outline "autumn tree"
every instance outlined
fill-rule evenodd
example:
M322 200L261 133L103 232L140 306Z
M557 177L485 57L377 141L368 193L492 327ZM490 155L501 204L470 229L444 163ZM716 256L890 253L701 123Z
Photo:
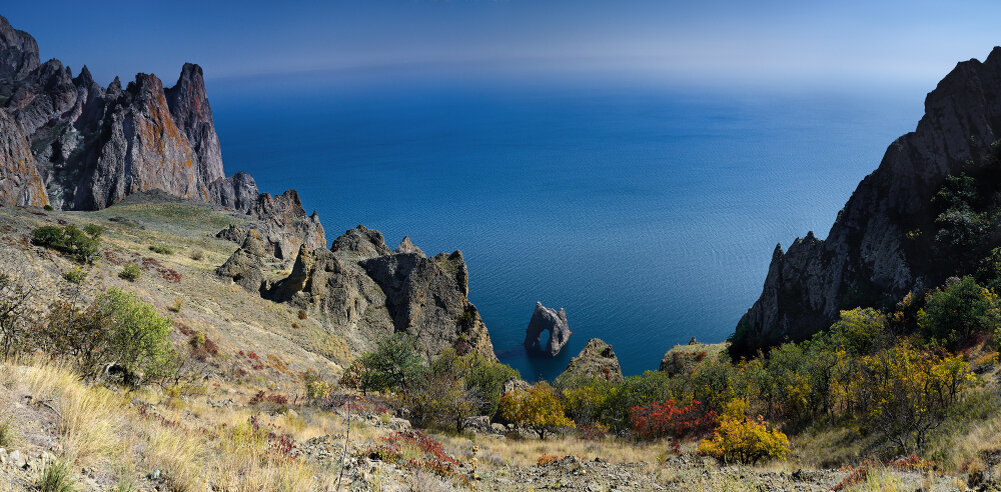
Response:
M539 434L540 439L545 439L546 432L553 432L561 428L570 428L575 427L574 422L566 417L564 405L552 387L546 381L541 381L524 390L518 390L501 395L499 404L501 417L508 421L513 422L531 429Z

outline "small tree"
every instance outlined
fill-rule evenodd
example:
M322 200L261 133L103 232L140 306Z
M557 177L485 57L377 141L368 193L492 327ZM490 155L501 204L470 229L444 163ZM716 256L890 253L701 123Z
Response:
M866 422L880 430L890 442L895 443L902 454L909 454L924 447L930 431L942 425L962 395L962 391L976 382L969 365L961 355L952 355L917 349L905 344L862 359L862 373L858 390L867 410L862 416Z
M365 354L360 358L361 372L359 376L361 389L365 392L372 390L379 391L405 389L422 370L422 360L417 352L415 342L412 336L402 332L398 332L384 339L378 343L375 351Z
M171 320L157 313L153 306L140 300L136 295L117 289L110 289L95 300L94 307L96 312L109 326L107 361L124 369L125 383L134 388L169 376L175 365L175 354L169 338L171 327Z
M831 326L831 341L836 345L840 345L851 354L858 355L866 355L874 352L889 345L886 329L887 318L885 314L878 310L871 308L856 308L854 309L840 311L840 319Z
M25 332L30 314L29 300L34 294L31 288L22 280L5 273L0 273L0 338L0 356L7 359L14 355L25 341Z
M550 385L546 381L541 381L524 390L519 390L501 395L499 404L501 416L506 420L530 428L539 434L540 439L545 439L546 432L552 432L561 428L575 428L574 422L566 417L564 405Z
M734 399L729 403L720 419L720 425L715 430L711 438L700 443L697 450L700 454L712 456L725 462L736 462L752 464L769 459L784 459L789 451L789 442L785 434L773 428L760 416L754 419L746 416L748 402L742 399Z

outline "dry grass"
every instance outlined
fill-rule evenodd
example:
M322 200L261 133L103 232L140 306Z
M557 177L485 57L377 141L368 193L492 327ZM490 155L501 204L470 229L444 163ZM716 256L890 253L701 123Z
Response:
M202 418L194 421L183 410L155 407L162 419L143 416L131 401L132 395L119 394L103 387L83 383L67 367L39 360L24 365L0 364L0 381L47 403L58 413L58 435L63 447L64 458L76 466L92 466L113 471L118 482L131 483L153 470L160 470L175 490L204 490L209 487L237 491L284 490L326 490L332 487L329 471L299 460L285 458L271 450L266 440L249 431L250 409L210 409L207 405L199 408ZM330 415L307 422L299 416L279 415L272 422L288 429L298 438L331 433L344 426Z

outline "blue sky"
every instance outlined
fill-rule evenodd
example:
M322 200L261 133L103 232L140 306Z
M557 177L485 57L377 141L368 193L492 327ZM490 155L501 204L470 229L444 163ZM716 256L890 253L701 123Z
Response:
M129 79L136 71L153 72L170 82L186 60L202 64L210 81L306 73L328 77L470 77L524 79L536 77L599 77L695 85L765 85L914 84L929 88L960 59L983 58L1001 39L996 20L1001 18L1001 2L857 1L722 1L619 0L397 1L369 0L312 2L204 1L14 2L0 8L15 27L32 33L38 41L43 59L57 57L77 71L85 62L102 84L118 73Z

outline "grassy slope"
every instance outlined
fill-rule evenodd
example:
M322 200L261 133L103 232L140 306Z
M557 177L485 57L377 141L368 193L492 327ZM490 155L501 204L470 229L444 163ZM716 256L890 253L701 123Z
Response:
M220 209L174 201L159 203L130 201L99 212L84 213L0 208L0 270L18 273L36 284L40 310L70 285L60 276L77 265L55 253L29 244L30 229L61 220L81 226L92 222L106 227L100 260L92 267L82 295L87 299L109 286L133 290L181 326L203 332L220 346L220 354L201 365L205 379L167 392L155 388L128 395L80 383L67 368L37 358L0 365L0 415L11 416L18 448L33 457L46 451L74 462L74 480L86 489L102 490L116 483L132 484L145 491L158 484L181 490L204 490L207 485L223 490L330 490L340 462L339 452L320 460L286 460L245 430L251 416L302 443L316 437L339 444L348 425L341 415L293 404L294 413L275 413L247 403L257 391L302 395L298 373L312 367L331 380L370 343L356 333L342 333L319 318L299 319L295 310L265 300L215 276L214 271L238 245L213 237L216 231L245 219ZM620 440L586 441L570 437L542 441L442 435L446 450L464 462L478 445L480 468L486 476L482 489L523 490L567 482L555 471L534 466L542 454L638 464L620 473L637 479L632 489L753 490L765 479L792 486L788 473L802 466L819 466L815 456L799 454L792 462L761 468L722 469L700 462L691 466L665 465L667 442L636 443ZM432 477L402 474L397 468L368 464L352 473L374 490L410 483L415 489L440 490L447 485ZM182 275L179 284L164 279L152 268L133 283L118 278L119 262L151 258ZM377 422L356 423L352 427L351 452L361 452L366 442L391 432ZM946 486L953 479L888 472L877 479L900 484ZM0 467L0 481L13 490L29 489L35 476ZM811 489L821 490L842 479L847 472L825 471ZM831 437L823 433L801 449L820 454ZM975 429L968 440L983 439L1000 424L993 421ZM171 247L173 255L156 254L148 249L151 244ZM179 350L186 350L187 335L173 334ZM593 477L600 491L608 487L609 476ZM160 482L145 478L160 469ZM534 479L529 487L523 480L526 473ZM260 362L246 356L252 351L259 355ZM194 251L202 252L202 260L192 259ZM168 311L181 300L178 313ZM699 345L699 351L719 348ZM693 350L690 345L672 350Z

